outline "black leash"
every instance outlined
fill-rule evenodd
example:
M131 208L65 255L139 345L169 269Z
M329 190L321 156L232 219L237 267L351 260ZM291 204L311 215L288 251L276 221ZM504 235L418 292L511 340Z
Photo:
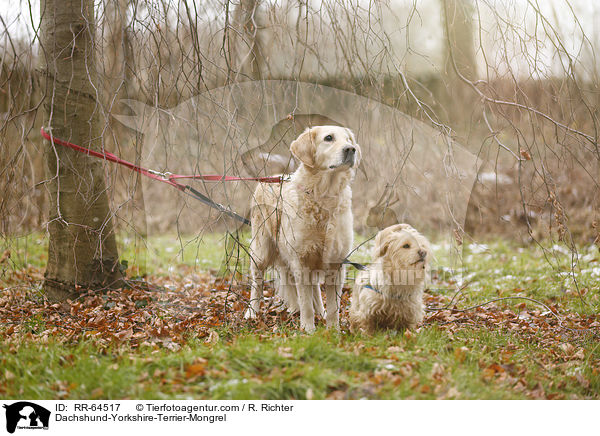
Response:
M342 264L345 264L353 266L356 269L362 271L367 270L367 268L365 265L355 262L350 261L347 257L342 261Z
M352 250L341 263L346 264L353 266L356 269L362 271L367 270L367 266L364 265L359 263L350 261L349 258L352 254L365 244L374 238L375 238L376 234L374 234L374 235L364 241L353 249Z
M251 224L249 220L243 217L222 205L214 201L188 185L185 185L185 193L211 207L216 209L225 214L247 225Z

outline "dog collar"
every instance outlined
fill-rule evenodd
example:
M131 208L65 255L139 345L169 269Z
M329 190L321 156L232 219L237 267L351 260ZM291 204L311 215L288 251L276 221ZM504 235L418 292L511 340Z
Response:
M373 287L369 284L365 284L367 285L363 285L363 288L366 288L371 290L377 293L377 294L381 295L385 298L386 296L379 290ZM392 295L387 298L389 298L398 300L402 300L403 298L402 296Z
M377 289L372 287L370 284L363 285L364 288L370 289L381 295L383 295L382 292Z

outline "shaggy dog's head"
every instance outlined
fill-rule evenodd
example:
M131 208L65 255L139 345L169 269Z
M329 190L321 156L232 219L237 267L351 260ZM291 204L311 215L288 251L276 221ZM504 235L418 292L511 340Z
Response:
M340 171L358 168L361 157L361 150L352 131L346 128L337 126L317 126L305 130L290 146L291 153L308 168L315 171Z
M381 262L384 270L388 273L401 273L407 271L426 271L429 265L429 261L431 257L431 249L428 240L414 228L407 224L397 224L386 228L378 233L375 239L372 255L374 260ZM418 274L417 277L425 278L425 274Z

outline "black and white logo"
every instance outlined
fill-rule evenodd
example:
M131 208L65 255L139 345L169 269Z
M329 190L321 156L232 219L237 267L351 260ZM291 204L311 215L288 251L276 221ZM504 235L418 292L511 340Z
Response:
M14 433L16 429L48 429L51 412L43 407L31 402L21 401L8 405L4 405L6 416L6 428L9 433Z

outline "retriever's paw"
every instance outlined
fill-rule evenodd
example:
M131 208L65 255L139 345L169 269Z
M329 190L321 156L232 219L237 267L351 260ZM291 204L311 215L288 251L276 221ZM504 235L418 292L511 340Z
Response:
M339 321L339 315L335 314L333 314L329 316L326 316L326 324L328 329L340 330Z
M300 309L298 306L294 307L291 306L287 308L287 312L290 314L294 314L299 313Z
M325 318L327 313L322 303L321 304L320 306L316 305L314 306L314 310L317 315L323 318Z
M308 322L306 323L302 323L301 321L301 329L305 331L306 333L310 334L314 333L316 329L315 330L314 320L312 323Z
M285 303L288 308L288 312L291 313L295 313L300 312L300 306L298 301L296 300L298 299L287 299Z
M257 311L250 307L245 311L244 316L244 318L247 319L255 319L257 316Z

